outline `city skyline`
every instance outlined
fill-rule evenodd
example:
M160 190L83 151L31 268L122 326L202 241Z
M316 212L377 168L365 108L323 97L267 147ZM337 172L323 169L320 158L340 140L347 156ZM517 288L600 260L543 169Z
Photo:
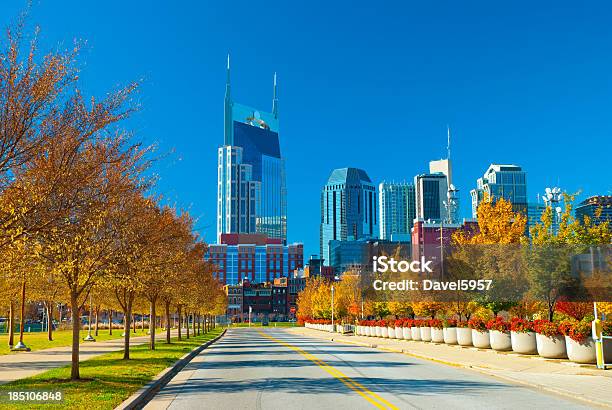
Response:
M198 220L197 228L207 242L214 242L216 226L216 148L223 133L222 106L225 54L232 52L233 67L241 67L233 81L238 99L257 107L270 105L271 74L276 71L280 79L283 122L281 146L287 161L288 242L304 241L306 255L319 253L320 191L332 169L349 166L366 169L373 182L408 180L426 169L428 161L445 157L447 123L453 130L454 182L461 191L461 218L470 216L469 189L490 163L515 163L529 173L528 202L534 202L546 187L560 186L570 192L584 190L580 200L592 195L609 195L611 188L607 163L612 125L607 123L608 107L612 106L612 60L606 50L612 36L607 27L606 13L595 7L588 8L529 6L530 14L520 7L508 11L483 3L469 7L449 4L441 10L425 5L396 5L371 20L371 9L332 4L323 15L287 5L263 6L258 20L231 12L242 5L194 6L187 10L160 4L155 12L133 5L122 5L122 15L92 5L68 4L61 13L44 0L33 7L30 23L41 25L42 50L69 45L73 37L88 39L86 61L91 67L81 78L83 93L96 95L110 86L145 77L140 98L143 109L129 122L131 128L148 142L159 141L160 152L176 152L156 166L161 178L158 190L170 202L189 209ZM19 0L7 3L2 25L8 25L26 4ZM274 47L265 49L244 41L247 32L255 38L274 39ZM353 21L368 17L369 25L360 33L350 28ZM558 166L569 156L580 159L571 167ZM163 34L145 28L162 25L168 28ZM112 18L114 30L102 23ZM574 29L570 35L566 29L569 23ZM203 27L195 36L194 27Z

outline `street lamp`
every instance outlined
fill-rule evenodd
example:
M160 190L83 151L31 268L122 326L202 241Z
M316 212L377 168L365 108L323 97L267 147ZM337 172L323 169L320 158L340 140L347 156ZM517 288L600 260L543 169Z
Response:
M331 316L332 332L334 332L334 287L335 286L331 285Z
M95 340L92 335L91 332L91 326L92 310L93 306L92 305L92 297L90 292L90 306L88 320L88 334L84 339L84 341L93 342L95 342Z
M558 205L562 200L562 193L560 187L555 187L551 188L546 188L543 197L546 206L550 206L553 212L553 222L551 228L551 234L555 234L558 229L559 223L561 218L562 208Z

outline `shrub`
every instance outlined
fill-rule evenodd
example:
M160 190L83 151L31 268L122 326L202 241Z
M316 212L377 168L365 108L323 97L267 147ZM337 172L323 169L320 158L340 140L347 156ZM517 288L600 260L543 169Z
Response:
M507 322L501 317L495 317L487 322L486 327L487 329L502 332L508 332L511 325Z
M456 323L456 327L459 328L468 328L469 326L469 322L465 321L457 321Z
M397 319L396 321L395 319L394 325L396 328L400 327L398 328L404 327L404 319Z
M486 323L483 319L477 318L473 318L468 321L468 323L470 328L476 330L480 332L485 332L487 329Z
M439 319L431 319L428 321L430 327L438 329L442 329L443 328L442 321Z
M576 302L558 301L555 306L555 310L568 316L579 321L585 318L585 317L593 314L593 304L589 302Z
M559 330L561 333L562 334L566 336L570 336L570 332L574 324L574 321L571 321L568 320L564 321L559 324Z
M457 320L455 319L444 319L442 323L442 325L444 328L457 327Z
M536 333L541 334L548 337L553 337L563 335L563 333L560 329L559 325L557 323L546 320L541 319L533 322L533 327Z
M513 318L510 323L510 330L514 332L520 332L525 333L534 331L534 323L530 321L519 318Z
M607 320L602 323L603 331L603 335L606 336L612 336L612 320Z
M587 321L580 321L574 323L569 330L569 337L573 340L577 342L581 343L591 336L591 323Z
M387 327L387 321L384 319L382 319L376 322L376 326L383 327Z

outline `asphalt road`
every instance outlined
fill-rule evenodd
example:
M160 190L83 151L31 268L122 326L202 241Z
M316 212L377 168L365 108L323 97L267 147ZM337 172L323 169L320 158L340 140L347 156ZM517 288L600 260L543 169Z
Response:
M187 366L147 405L147 409L349 409L387 408L392 409L427 409L431 408L452 409L572 409L587 408L577 402L492 378L479 373L413 358L405 355L299 336L280 329L267 328L261 329L238 328L229 330L221 340L198 356Z

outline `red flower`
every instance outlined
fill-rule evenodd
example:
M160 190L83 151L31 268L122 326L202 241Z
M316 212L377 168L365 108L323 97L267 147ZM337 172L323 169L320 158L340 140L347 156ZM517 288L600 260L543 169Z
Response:
M534 329L534 323L530 321L519 318L513 318L510 323L510 330L516 332L521 332L525 333L528 332L532 332Z
M534 329L536 333L541 334L548 337L553 337L563 335L563 333L560 329L559 324L546 320L539 319L541 320L535 320L533 324Z
M501 332L508 332L510 326L508 322L506 322L503 318L498 316L488 321L486 325L486 328L490 330L495 330Z
M431 319L428 321L430 327L438 329L442 329L442 321L439 319Z
M487 326L485 321L483 319L477 318L473 318L468 321L468 324L470 328L478 331L483 332L487 330Z

